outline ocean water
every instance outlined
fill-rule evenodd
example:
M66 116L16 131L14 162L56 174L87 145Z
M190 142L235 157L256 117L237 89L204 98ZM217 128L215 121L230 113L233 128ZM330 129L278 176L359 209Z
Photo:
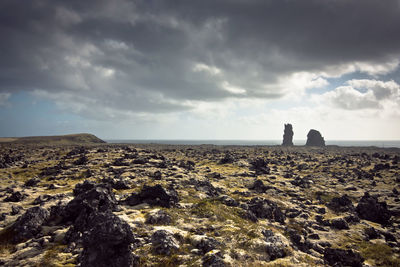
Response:
M148 144L160 144L183 145L200 145L204 144L219 145L241 145L245 146L266 145L280 145L282 142L282 140L152 140L148 139L128 140L120 140L115 139L111 140L104 140L110 143L125 143ZM361 141L347 140L326 140L326 145L351 146L367 147L372 146L383 148L387 148L392 147L400 148L400 140L386 140L382 141L378 140L365 140ZM294 140L294 145L299 145L297 146L305 145L306 140Z

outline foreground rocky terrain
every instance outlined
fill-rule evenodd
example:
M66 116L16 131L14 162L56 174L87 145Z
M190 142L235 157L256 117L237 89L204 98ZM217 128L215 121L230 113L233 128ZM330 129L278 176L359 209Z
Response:
M0 148L0 265L9 266L251 266L400 266L400 152L396 149L356 148L266 147L179 146L159 145L115 145L103 144L80 146L50 146L15 144L2 144Z

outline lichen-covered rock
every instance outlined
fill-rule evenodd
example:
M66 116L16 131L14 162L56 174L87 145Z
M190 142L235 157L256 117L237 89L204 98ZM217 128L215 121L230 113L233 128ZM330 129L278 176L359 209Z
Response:
M151 237L151 241L155 253L165 255L169 255L173 252L179 249L180 247L177 240L174 237L172 233L166 230L156 230Z
M307 135L306 147L307 146L325 146L325 141L320 132L316 130L312 129L311 129Z
M276 221L282 223L284 223L286 217L284 213L282 211L277 205L277 204L267 199L265 199L260 197L256 197L252 199L247 203L249 211L250 211L258 218L264 219L268 219L272 221Z
M202 261L202 266L205 267L223 267L227 266L225 263L221 252L217 250L214 250L207 253L207 254L203 256Z
M271 231L269 230L265 230L267 231L263 231L263 234L266 238L266 250L270 258L270 260L274 260L278 258L282 258L288 255L289 247L290 247L289 242L283 235L279 234L275 234Z
M170 215L166 212L163 210L158 210L150 213L149 214L146 220L146 223L151 224L167 224L171 223L172 220Z
M80 259L82 267L89 267L93 266L106 267L132 266L137 265L137 260L132 253L132 249L131 245L136 242L130 225L109 211L91 216L91 228L83 237L83 251Z

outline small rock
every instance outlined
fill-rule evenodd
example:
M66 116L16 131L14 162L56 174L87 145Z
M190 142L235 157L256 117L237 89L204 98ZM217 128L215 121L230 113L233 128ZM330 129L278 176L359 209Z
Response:
M147 218L145 222L149 224L170 224L172 220L170 215L166 212L163 210L158 210L154 212L152 212L150 213Z

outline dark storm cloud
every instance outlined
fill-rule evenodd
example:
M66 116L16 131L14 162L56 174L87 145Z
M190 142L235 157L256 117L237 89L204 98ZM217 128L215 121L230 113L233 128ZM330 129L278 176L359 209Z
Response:
M7 93L38 90L56 100L81 102L82 104L121 110L152 112L162 112L189 109L193 107L192 101L217 101L231 97L240 98L250 97L265 98L282 97L290 88L273 87L281 77L302 71L322 71L330 67L357 62L383 63L398 58L400 53L400 5L398 0L377 1L373 0L314 0L302 1L286 0L266 1L212 0L194 1L55 1L45 0L27 1L3 0L0 4L0 52L0 92Z

